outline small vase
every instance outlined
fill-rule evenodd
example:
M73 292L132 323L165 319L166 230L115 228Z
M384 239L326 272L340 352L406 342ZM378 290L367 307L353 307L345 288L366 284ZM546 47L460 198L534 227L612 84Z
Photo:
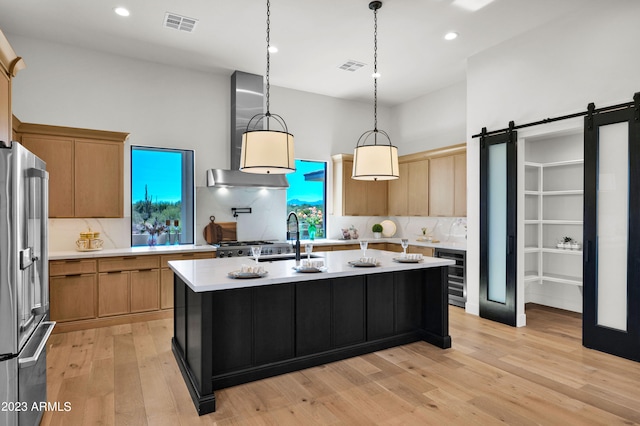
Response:
M157 236L154 234L150 234L147 241L148 246L152 247L157 245Z
M381 232L373 232L374 238L376 239L380 239L381 237Z
M311 240L315 240L316 230L317 230L315 225L309 225L308 227L308 231L309 239Z

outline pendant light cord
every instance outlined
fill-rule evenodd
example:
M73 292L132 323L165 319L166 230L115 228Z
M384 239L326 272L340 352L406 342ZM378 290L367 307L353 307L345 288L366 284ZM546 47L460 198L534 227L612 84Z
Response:
M271 1L267 0L267 30L266 34L267 50L267 56L266 79L266 104L267 130L269 129L270 103L270 80L269 76L270 72L270 54L269 50L270 46L270 2Z
M377 132L377 83L378 79L377 74L377 7L374 11L374 132Z

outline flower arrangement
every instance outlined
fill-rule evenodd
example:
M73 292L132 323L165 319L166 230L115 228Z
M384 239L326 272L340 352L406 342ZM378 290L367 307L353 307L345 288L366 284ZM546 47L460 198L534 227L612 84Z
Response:
M302 210L300 217L309 225L317 226L321 224L323 220L323 215L322 210L320 210L316 207L310 207L310 208Z
M154 235L159 234L166 231L167 230L167 226L159 222L158 222L157 218L155 219L154 219L153 223L148 222L144 222L142 225L142 230L151 235Z

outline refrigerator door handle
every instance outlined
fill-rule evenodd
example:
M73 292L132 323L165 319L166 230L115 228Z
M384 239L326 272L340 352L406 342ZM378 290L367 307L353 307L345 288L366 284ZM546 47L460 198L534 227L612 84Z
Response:
M36 347L32 354L27 357L19 357L18 362L19 368L26 368L35 365L38 361L46 345L47 340L52 332L56 322L48 322L44 321L38 328L34 334L34 338L40 337L40 341L38 342ZM25 351L33 346L30 344L25 345Z

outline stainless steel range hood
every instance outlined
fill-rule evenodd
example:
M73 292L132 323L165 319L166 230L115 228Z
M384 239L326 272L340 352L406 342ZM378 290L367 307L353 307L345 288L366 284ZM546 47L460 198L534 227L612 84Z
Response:
M254 115L264 112L264 85L262 76L239 71L235 71L231 77L231 125L230 164L231 170L223 169L213 169L207 170L207 186L222 187L255 187L275 189L285 189L289 187L288 181L285 175L244 173L238 170L240 163L242 136L250 120Z

